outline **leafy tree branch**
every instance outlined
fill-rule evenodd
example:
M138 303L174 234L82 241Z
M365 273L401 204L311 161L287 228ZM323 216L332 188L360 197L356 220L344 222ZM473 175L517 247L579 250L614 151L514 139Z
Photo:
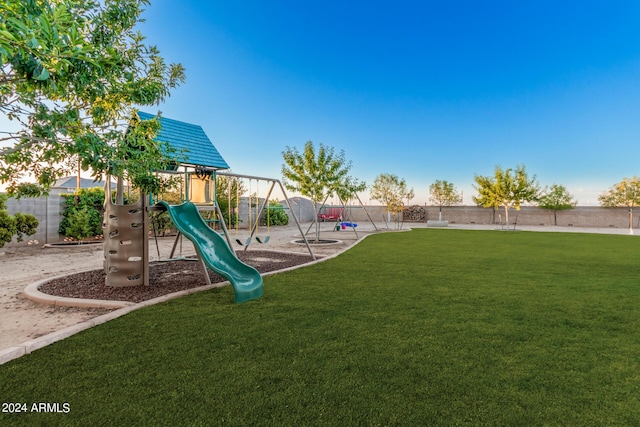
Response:
M160 185L152 173L153 167L166 163L171 154L160 144L154 144L152 131L156 125L134 120L136 106L159 104L186 78L181 64L167 65L156 47L145 44L145 37L134 29L141 20L142 8L150 3L146 0L62 0L54 1L31 0L0 3L0 112L21 125L21 130L3 135L2 140L13 144L0 150L0 181L9 184L9 193L21 194L20 182L30 175L36 175L41 194L58 178L68 174L80 164L81 170L90 171L96 176L107 174L122 176L126 174L131 183L150 193Z

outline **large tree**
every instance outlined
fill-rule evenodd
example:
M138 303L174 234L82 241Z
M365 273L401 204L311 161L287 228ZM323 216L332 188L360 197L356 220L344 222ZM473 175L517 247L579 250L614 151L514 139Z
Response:
M400 213L403 211L405 205L404 200L410 201L414 196L414 192L413 188L408 188L406 181L394 174L387 174L383 173L376 177L370 189L370 197L382 203L385 207L386 213L395 214L399 224Z
M478 192L478 196L473 196L473 201L477 204L484 207L491 207L495 209L503 207L505 212L505 219L507 226L509 223L509 209L514 208L518 211L523 203L536 201L540 191L535 175L530 178L527 173L524 165L519 165L514 169L510 169L503 170L500 166L496 166L494 172L494 176L481 176L475 175L474 179L476 183L474 187Z
M632 178L625 178L621 181L599 196L599 201L603 207L628 207L629 219L629 227L630 233L633 233L633 208L640 205L640 178L635 176Z
M434 203L439 206L439 220L442 221L442 210L443 206L450 206L462 202L462 196L455 188L454 184L444 180L437 180L429 186L430 200Z
M316 224L316 241L319 241L319 224L317 220L319 210L324 200L340 191L347 181L351 163L346 161L343 149L336 155L334 147L328 147L320 143L317 149L312 141L307 141L304 146L303 151L299 152L297 148L287 146L282 154L285 163L282 166L283 184L289 190L310 198L314 207L314 220Z
M8 183L10 193L31 195L45 191L58 178L80 169L92 171L96 177L103 174L127 177L132 184L150 192L157 190L159 183L150 171L163 168L170 151L152 141L158 126L156 122L131 121L136 106L157 104L169 95L169 90L184 81L184 68L178 64L166 65L157 48L144 43L144 37L134 29L141 18L142 7L150 3L146 0L26 0L0 2L0 114L18 124L19 131L0 133L0 182ZM20 183L30 175L36 176L39 186L20 187Z
M544 190L542 195L538 198L538 206L543 209L552 210L554 217L554 225L557 225L557 212L561 210L573 209L577 203L573 198L573 197L565 187L554 183L550 188Z

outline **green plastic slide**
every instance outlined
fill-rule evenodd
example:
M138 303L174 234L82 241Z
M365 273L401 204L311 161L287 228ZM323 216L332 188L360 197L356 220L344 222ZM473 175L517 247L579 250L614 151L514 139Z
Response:
M207 225L193 203L188 202L178 205L170 205L165 202L161 201L157 204L163 206L169 213L178 230L185 236L192 241L199 255L208 267L231 282L235 293L235 302L239 304L250 300L260 298L263 294L263 281L259 272L254 268L240 261L224 239Z

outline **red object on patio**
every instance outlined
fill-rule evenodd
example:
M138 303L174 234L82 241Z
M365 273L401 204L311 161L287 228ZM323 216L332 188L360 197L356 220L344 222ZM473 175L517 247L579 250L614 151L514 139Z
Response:
M333 207L323 208L318 215L318 219L321 221L337 221L342 218L343 212L343 208Z

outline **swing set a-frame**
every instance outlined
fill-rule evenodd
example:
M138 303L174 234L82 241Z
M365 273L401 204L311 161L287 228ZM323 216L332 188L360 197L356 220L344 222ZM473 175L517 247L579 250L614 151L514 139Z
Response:
M359 237L356 229L357 225L351 217L350 210L347 205L348 201L338 195L339 208L332 207L333 211L331 217L328 219L323 219L323 221L336 221L335 229L342 228L351 228L358 239ZM379 231L376 225L356 191L349 193L350 199L357 199L360 206L363 210L376 231ZM320 212L327 206L327 202L331 194L327 194L315 215L314 221L310 224L306 231L305 235L309 233L312 227L318 222L320 217L322 216Z
M303 236L304 241L309 252L313 259L316 259L310 244L304 235L301 226L282 183L279 179L248 175L223 172L217 172L216 177L224 177L230 180L236 179L245 179L258 181L264 181L268 183L268 189L265 197L261 198L256 190L255 197L249 194L248 203L248 214L250 234L244 241L240 238L236 238L236 243L244 247L245 252L254 239L259 243L264 244L268 243L271 237L269 233L270 229L270 222L271 208L269 204L270 197L277 186L281 193L292 217L298 229ZM225 223L223 214L216 203L218 217L222 219L220 223L230 245L231 245L231 240L228 229ZM264 237L256 236L259 228L260 221L265 215L266 210L267 235ZM231 206L228 206L229 211L226 219L231 223ZM235 218L235 226L237 232L239 220ZM240 195L236 193L236 204L238 204ZM256 211L252 210L253 201L255 201ZM230 194L228 199L231 200Z

